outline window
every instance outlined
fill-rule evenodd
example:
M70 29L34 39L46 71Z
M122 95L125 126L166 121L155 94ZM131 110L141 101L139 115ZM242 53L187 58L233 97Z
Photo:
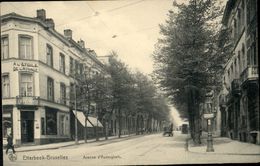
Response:
M73 102L71 101L75 99L75 93L74 95L75 91L74 88L74 84L70 84L70 101Z
M256 43L255 42L251 45L250 50L250 59L251 63L249 64L253 65L257 65L256 49Z
M238 30L238 31L239 36L242 29L241 26L242 25L241 22L241 10L242 9L238 8L237 13L237 17L238 23L237 21L238 26L237 24Z
M60 71L65 74L65 57L61 52L60 55Z
M10 84L9 75L3 75L2 78L2 98L5 98L10 97Z
M51 46L47 44L46 51L46 61L47 65L51 66L52 68L53 66L53 50Z
M75 74L79 74L79 64L77 60L75 60Z
M20 86L20 95L23 96L33 96L33 75L30 73L21 73Z
M245 50L245 46L243 42L242 44L242 51L241 49L242 53L242 55L243 63L242 61L243 65L242 64L243 68L246 68L246 63Z
M7 138L7 134L10 134L12 131L12 114L8 112L5 113L5 112L2 114L3 118L2 116L3 131L3 138Z
M57 111L53 109L49 108L47 109L46 110L46 134L49 135L57 135Z
M233 79L234 73L234 71L233 64L232 62L231 69L231 76Z
M247 24L251 24L249 23L254 20L256 15L256 9L257 11L256 7L257 3L256 5L256 0L249 0L247 4Z
M74 61L73 58L70 57L70 75L73 76L74 72L73 73L74 69L74 64L73 66L74 62L73 64Z
M80 75L84 74L83 73L83 64L80 64Z
M238 32L237 31L237 21L238 20L234 19L234 24L233 22L234 26L233 24L234 28L234 37L236 43L236 41Z
M238 70L240 74L241 72L242 67L241 60L241 55L239 50L238 52Z
M244 0L242 0L241 9L241 23L243 27L245 24L245 7Z
M237 58L235 58L234 64L234 68L235 78L237 77Z
M60 86L60 101L62 104L66 104L66 87L64 83L61 83Z
M258 64L257 61L256 43L256 31L252 31L248 40L247 41L247 64L250 65L256 65Z
M32 37L26 36L20 36L19 39L19 57L22 59L33 59L33 55L32 52L33 54L32 41Z
M6 37L2 37L1 40L1 59L7 59L9 56L9 43L7 35Z
M47 82L47 99L51 101L54 101L54 82L52 78L48 77Z
M66 135L66 125L65 127L66 123L65 119L66 121L65 116L65 115L60 115L59 122L60 122L59 127L60 131L60 135L63 135L61 136Z

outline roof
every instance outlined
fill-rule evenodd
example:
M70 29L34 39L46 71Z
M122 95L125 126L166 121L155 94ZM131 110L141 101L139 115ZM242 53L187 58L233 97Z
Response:
M42 26L45 30L49 32L56 37L65 44L70 47L73 46L87 57L89 57L103 68L104 64L91 54L88 50L83 48L76 42L72 39L68 39L63 35L58 32L53 28L49 28L49 26L43 21L35 17L28 17L20 15L16 13L13 12L11 13L0 16L1 22L2 24L2 22L14 19L21 20L23 21L36 23ZM83 56L82 58L84 58Z

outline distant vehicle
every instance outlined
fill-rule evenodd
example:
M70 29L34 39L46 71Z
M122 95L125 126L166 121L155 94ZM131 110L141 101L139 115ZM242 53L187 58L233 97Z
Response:
M182 124L182 128L181 126L182 130L181 128L182 134L188 134L188 124Z
M166 127L165 125L164 129L163 136L166 136L167 135L172 137L173 135L173 123L171 123L170 126Z

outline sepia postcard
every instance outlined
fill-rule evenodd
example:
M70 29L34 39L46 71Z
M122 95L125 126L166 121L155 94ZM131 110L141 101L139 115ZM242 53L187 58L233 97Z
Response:
M87 1L4 1L0 3L1 32L2 138L3 166L29 166L142 165L216 164L245 163L260 164L260 132L258 42L258 0L253 0L91 0Z

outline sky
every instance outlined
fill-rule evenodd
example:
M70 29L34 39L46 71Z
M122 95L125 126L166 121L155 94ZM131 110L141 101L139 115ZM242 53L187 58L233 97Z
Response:
M175 107L171 106L170 105L171 114L170 112L173 122L174 126L176 127L181 126L184 122L184 120L180 118L180 114L179 113L176 109Z
M136 69L146 74L152 73L153 68L153 63L152 54L154 50L154 46L160 36L159 31L159 24L164 23L167 16L168 10L172 9L172 4L173 0L117 0L113 1L55 1L43 2L39 1L35 2L5 2L1 3L1 15L13 12L30 17L36 17L36 9L45 9L47 18L53 18L55 23L55 29L62 34L64 29L71 29L73 32L73 38L76 42L81 39L85 41L87 47L95 50L98 56L103 56L108 54L113 50L117 52L119 56L119 59L126 63L131 69L136 70Z
M85 41L86 47L95 50L98 56L108 55L112 50L116 51L120 60L127 64L132 70L138 70L146 74L151 74L153 69L153 63L152 54L154 50L154 46L160 36L159 31L159 25L166 22L168 10L173 9L172 4L174 0L116 0L112 1L51 1L45 2L41 1L33 2L1 2L1 15L13 12L30 17L36 17L36 9L46 9L46 18L52 18L55 23L55 29L62 34L64 29L71 29L73 32L73 38L76 42L81 39ZM171 107L171 111L177 126L182 123L177 110L173 107ZM178 0L179 3L182 0Z

